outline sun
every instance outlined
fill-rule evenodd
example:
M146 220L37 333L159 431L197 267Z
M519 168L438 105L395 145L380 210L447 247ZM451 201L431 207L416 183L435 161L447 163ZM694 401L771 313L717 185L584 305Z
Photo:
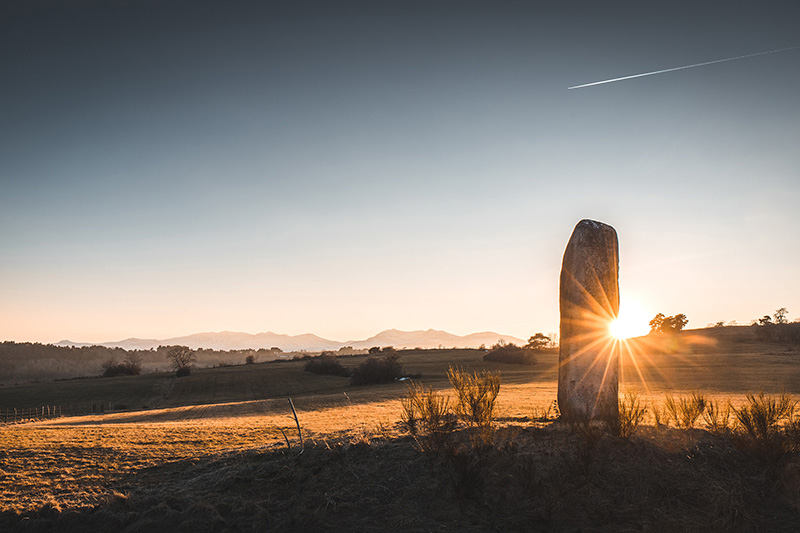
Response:
M649 315L642 305L634 300L622 298L620 304L620 310L617 318L609 324L609 334L616 339L622 340L634 337L645 335L649 332Z

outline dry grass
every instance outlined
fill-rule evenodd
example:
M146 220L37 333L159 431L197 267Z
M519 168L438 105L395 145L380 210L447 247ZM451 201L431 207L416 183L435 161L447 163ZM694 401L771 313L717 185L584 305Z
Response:
M543 355L537 368L483 363L475 351L461 351L448 358L446 352L400 354L406 371L423 374L419 392L452 404L457 401L446 375L450 363L471 371L502 371L503 385L496 398L496 426L509 437L480 455L466 453L439 463L421 459L414 442L400 426L404 383L349 389L338 377L309 375L300 364L254 365L232 369L201 370L179 381L161 409L70 418L0 428L0 531L21 528L20 515L55 530L235 529L306 530L510 530L529 529L594 530L598 528L684 530L789 529L800 520L800 463L797 459L800 424L795 417L785 421L788 451L773 478L766 478L744 449L731 445L724 433L641 426L627 441L593 431L589 445L552 418L556 389L555 356ZM702 428L724 427L730 418L723 411L728 399L740 411L749 401L737 380L726 390L712 369L704 376L712 385L698 389L705 399ZM639 398L626 398L631 422L652 423L663 404L666 381L655 381L636 389ZM281 429L293 440L297 435L287 396L292 395L307 444L304 455L288 454ZM276 384L267 377L272 368L284 382ZM262 385L269 399L252 399ZM255 367L259 371L249 377L243 370ZM679 389L671 393L680 397L689 393ZM640 419L647 404L649 417Z

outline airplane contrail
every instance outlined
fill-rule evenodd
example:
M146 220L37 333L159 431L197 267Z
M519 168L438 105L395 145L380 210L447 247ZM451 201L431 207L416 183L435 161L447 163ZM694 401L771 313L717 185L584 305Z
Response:
M800 46L794 46L792 47L779 49L722 59L695 64L654 71L605 80L568 87L568 90L588 87L625 80L669 72L697 67L724 62L758 56L796 49L800 48Z

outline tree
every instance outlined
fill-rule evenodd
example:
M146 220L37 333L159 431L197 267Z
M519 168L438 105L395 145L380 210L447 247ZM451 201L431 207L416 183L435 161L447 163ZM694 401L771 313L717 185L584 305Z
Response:
M528 343L523 347L531 350L537 351L541 350L546 347L551 343L551 339L547 336L542 333L537 333L528 339Z
M672 332L678 332L682 330L688 322L688 318L683 313L673 316L665 318L665 323L662 327L662 329L666 329Z
M167 352L167 358L173 368L182 375L188 375L188 371L193 363L196 359L196 353L186 346L174 346Z
M651 327L650 333L657 333L661 332L661 330L665 317L664 313L658 313L649 323L650 329Z
M787 317L788 311L784 306L775 312L773 316L775 324L784 324L788 323Z
M757 320L758 325L763 326L767 326L772 324L772 317L769 315L764 315L763 317Z
M124 363L131 371L133 373L137 375L141 372L142 366L143 357L140 353L131 351L127 353L124 359Z
M662 313L658 313L649 323L651 329L650 333L662 333L667 334L676 333L682 330L688 322L688 318L683 313L672 316L666 316Z

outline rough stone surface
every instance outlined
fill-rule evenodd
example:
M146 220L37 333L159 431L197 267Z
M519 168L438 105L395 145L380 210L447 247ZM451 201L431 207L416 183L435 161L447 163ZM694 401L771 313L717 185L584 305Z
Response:
M558 402L562 415L568 418L581 418L587 415L592 419L618 414L618 390L619 358L616 344L609 334L609 323L618 316L619 304L618 263L618 242L616 230L607 224L590 220L581 220L576 226L565 250L560 278L560 337Z

